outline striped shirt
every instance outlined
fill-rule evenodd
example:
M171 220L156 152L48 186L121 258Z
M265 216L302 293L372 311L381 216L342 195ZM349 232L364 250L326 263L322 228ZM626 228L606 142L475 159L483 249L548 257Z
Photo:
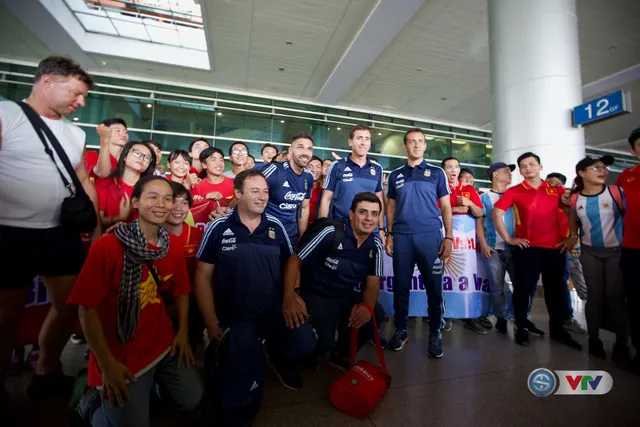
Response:
M503 193L498 193L491 190L490 191L481 195L480 197L483 207L483 214L485 218L484 224L486 240L487 244L492 248L496 250L503 250L511 248L509 247L497 232L491 215L494 208L494 204L501 198ZM513 238L515 234L515 224L513 212L513 208L509 208L503 217L507 232Z
M597 195L587 196L580 194L577 199L574 213L580 222L581 238L581 243L588 246L596 248L608 248L617 247L622 244L623 230L623 217L617 205L606 186L602 193ZM622 192L623 200L623 209L626 205L626 201Z

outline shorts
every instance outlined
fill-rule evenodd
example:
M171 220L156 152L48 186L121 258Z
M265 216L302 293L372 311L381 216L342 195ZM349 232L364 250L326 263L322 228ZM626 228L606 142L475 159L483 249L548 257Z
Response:
M6 290L23 288L28 286L36 276L62 276L77 275L83 266L85 255L80 234L76 232L71 232L59 227L44 229L37 229L23 228L0 225L0 269L3 273L0 283L0 289Z

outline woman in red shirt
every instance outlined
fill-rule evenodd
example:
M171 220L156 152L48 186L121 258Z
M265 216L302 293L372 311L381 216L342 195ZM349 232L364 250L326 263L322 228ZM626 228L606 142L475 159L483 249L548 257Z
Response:
M98 195L100 218L103 230L119 222L131 222L137 218L137 213L132 208L130 200L134 186L140 178L154 173L156 160L154 150L145 143L132 141L125 144L116 168L107 178L97 180L95 184Z
M310 201L309 217L308 222L309 225L313 223L316 216L317 207L319 202L322 191L323 171L323 166L322 161L318 156L313 156L305 168L312 173L314 180L314 184L312 190Z
M167 161L170 173L165 177L170 181L182 184L187 190L191 190L196 183L200 181L195 174L191 174L190 172L192 160L188 152L178 149L170 153Z

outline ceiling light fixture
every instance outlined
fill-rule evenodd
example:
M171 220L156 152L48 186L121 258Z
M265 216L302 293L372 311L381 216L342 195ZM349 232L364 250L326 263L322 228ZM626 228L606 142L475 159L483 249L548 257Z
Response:
M73 121L75 122L79 121L79 118L77 117L73 117Z
M443 97L442 96L441 100L444 101L448 99L449 98Z
M149 104L146 104L147 108L152 108L153 105L151 103L147 103Z
M222 112L218 112L217 114L218 116L222 116L223 113Z
M107 62L105 61L101 61L101 65L104 66L108 65L107 64Z
M285 123L285 120L280 120L280 123L283 123L281 124Z
M465 141L459 140L455 140L455 139L451 141L454 144L463 145L468 143Z
M486 148L491 149L493 148L492 144L488 144L487 143Z
M339 131L342 129L339 127L335 128Z
M291 41L286 41L286 45L293 45L293 42Z
M425 140L434 140L434 137L430 136L425 136Z
M281 72L285 70L285 68L284 67L280 67L279 66L278 71L282 71Z
M417 68L416 71L421 72L425 71L424 70L423 68Z
M377 135L382 136L382 133L380 132L377 133L379 134Z

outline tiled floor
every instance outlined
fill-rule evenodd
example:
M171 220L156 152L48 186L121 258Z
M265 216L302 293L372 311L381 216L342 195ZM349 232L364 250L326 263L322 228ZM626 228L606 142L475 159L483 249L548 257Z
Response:
M297 392L286 390L279 386L273 375L269 374L263 407L255 423L255 427L320 426L340 427L373 426L378 427L495 426L640 426L640 377L626 372L610 363L589 358L586 351L579 352L546 339L532 338L531 347L525 348L514 345L512 332L507 337L490 330L486 336L477 335L456 322L452 331L444 334L445 356L437 361L426 357L427 325L420 319L410 320L410 343L400 353L384 352L393 378L392 387L374 411L367 419L354 419L335 410L328 401L328 387L340 375L329 367L322 367L319 373L303 372L304 388ZM556 396L537 398L528 391L526 381L530 372L539 366L555 370L605 370L613 376L613 388L609 394L602 396ZM13 378L9 386L16 401L16 410L21 416L25 426L65 426L65 401L30 404L24 395L28 377ZM154 417L153 426L182 426L198 416L185 417L164 412ZM65 361L69 367L78 365L82 355L77 345L66 348ZM544 305L538 298L532 318L546 330ZM367 345L360 357L375 361L374 348ZM613 335L604 332L605 347L610 351ZM581 304L577 304L576 317L584 324ZM387 323L385 332L391 335L392 327ZM586 335L577 339L586 345Z

